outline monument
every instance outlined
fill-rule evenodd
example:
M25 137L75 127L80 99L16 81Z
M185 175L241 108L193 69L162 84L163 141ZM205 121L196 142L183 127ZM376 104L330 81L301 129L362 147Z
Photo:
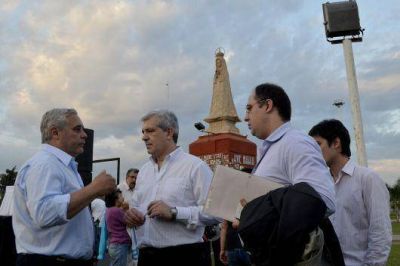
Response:
M245 168L253 168L256 163L257 148L255 144L248 140L246 136L240 134L239 129L234 125L241 121L238 117L232 96L228 70L222 49L218 48L216 52L215 57L215 63L216 67L213 84L213 93L209 115L203 120L210 125L205 131L206 135L201 136L194 142L189 145L189 152L199 157L206 162L214 170L217 165L225 165L239 170Z

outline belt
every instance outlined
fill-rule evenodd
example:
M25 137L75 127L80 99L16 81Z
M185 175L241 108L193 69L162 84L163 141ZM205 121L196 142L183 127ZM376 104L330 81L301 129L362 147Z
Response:
M55 265L76 266L81 266L92 265L92 260L80 259L75 259L67 258L60 256L51 256L39 254L27 254L19 253L21 254L17 254L17 261L21 262L20 266L21 265ZM28 264L25 264L25 262L28 262Z
M205 243L201 242L202 243L185 244L181 245L171 246L161 248L149 247L144 247L139 249L139 253L155 254L160 253L180 252L190 251L197 250L202 250L206 248L207 247Z

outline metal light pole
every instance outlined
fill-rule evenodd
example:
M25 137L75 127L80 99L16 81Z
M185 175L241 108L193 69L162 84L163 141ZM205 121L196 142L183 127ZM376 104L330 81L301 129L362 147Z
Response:
M322 5L323 9L325 29L327 40L333 44L343 43L343 47L346 67L347 78L349 90L353 124L354 129L358 163L363 166L367 166L367 159L364 139L359 97L357 81L353 53L352 46L352 42L361 42L364 29L360 27L357 2L351 0L347 1L330 3L328 2Z
M349 87L350 100L352 112L352 117L355 136L355 140L356 146L358 163L363 166L367 166L367 159L364 139L363 132L362 118L361 113L359 96L358 87L353 54L352 45L352 41L349 39L343 39L343 47L346 67L348 87Z

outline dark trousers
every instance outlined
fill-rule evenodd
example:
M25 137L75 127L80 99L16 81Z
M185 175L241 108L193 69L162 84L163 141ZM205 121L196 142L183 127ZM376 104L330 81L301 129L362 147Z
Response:
M67 259L57 256L48 256L37 254L17 254L17 259L16 266L93 266L93 264L91 260L72 259Z
M197 243L193 244L189 244L160 248L147 247L139 249L139 257L138 266L154 266L163 265L186 266L207 266L211 265L211 261L209 253L209 249L206 243Z

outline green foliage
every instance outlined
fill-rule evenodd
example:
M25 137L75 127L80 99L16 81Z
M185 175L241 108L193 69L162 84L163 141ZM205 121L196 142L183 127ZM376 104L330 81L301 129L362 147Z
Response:
M6 169L6 173L0 175L0 185L3 186L13 186L15 182L16 177L17 175L16 166L15 166L11 169Z
M17 175L16 166L15 166L11 169L6 169L5 174L0 174L0 205L3 199L6 187L7 186L13 186Z
M399 223L400 219L400 179L398 179L396 183L393 187L389 187L388 185L388 189L390 194L390 200L391 206L394 211L396 215L396 219Z

